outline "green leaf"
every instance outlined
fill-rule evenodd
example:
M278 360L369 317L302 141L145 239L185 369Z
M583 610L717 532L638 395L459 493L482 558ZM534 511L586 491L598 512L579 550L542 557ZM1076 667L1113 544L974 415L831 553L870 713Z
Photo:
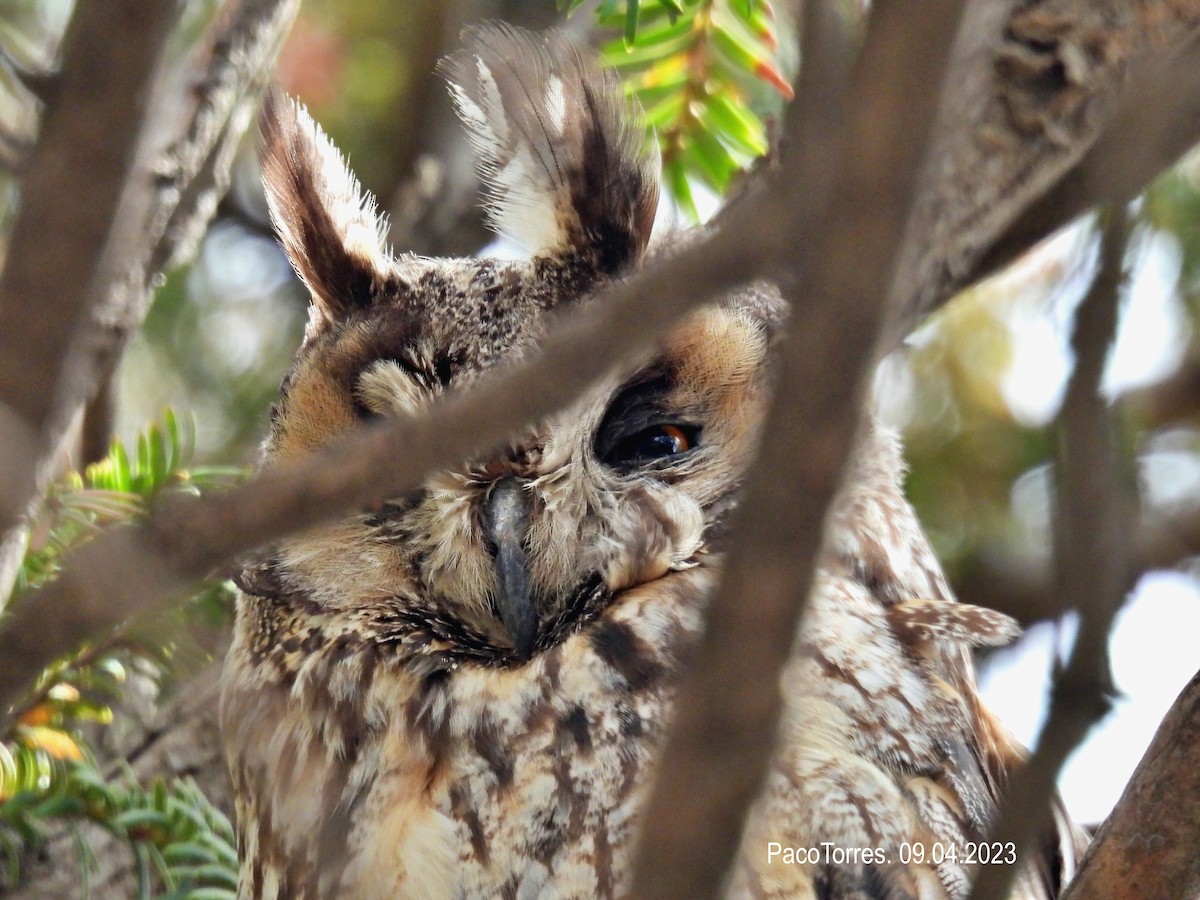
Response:
M661 5L666 11L668 17L673 24L683 13L683 5L677 0L660 0Z
M764 124L749 109L737 103L729 92L717 92L705 98L702 121L713 131L753 158L764 155L768 149Z
M178 887L178 882L173 871L164 859L158 847L151 844L146 845L147 854L165 887L169 890L173 890Z
M626 0L626 12L624 32L624 39L627 47L632 48L636 39L638 26L638 14L640 6L639 0Z
M167 437L161 429L152 426L146 431L150 447L150 462L151 490L156 489L166 483L170 471L169 464L170 453L167 447Z
M662 17L655 21L642 21L635 42L637 47L644 47L649 48L684 37L694 42L696 36L694 32L694 19L690 18L682 19L674 19L667 17Z
M173 797L169 800L169 810L173 819L173 826L177 829L188 826L196 831L203 832L207 830L207 823L203 815L203 811L196 808L195 804Z
M733 158L728 149L715 135L705 129L698 129L693 134L694 150L687 158L708 184L719 193L724 193L734 175L740 168L737 161Z
M177 868L174 873L179 881L186 881L213 886L225 886L236 891L237 885L237 872L224 865L212 863L201 865Z
M679 119L683 111L685 103L685 98L682 92L674 92L663 100L645 110L645 121L648 126L657 130L664 130Z
M687 52L695 44L695 37L689 30L679 33L652 44L640 43L630 46L622 42L606 47L604 51L605 61L619 71L638 70L653 64L673 65L676 70L686 71L686 59L675 60L674 57Z
M174 842L163 848L163 856L172 866L213 864L219 861L218 855L212 847L198 840L187 840L189 841Z
M673 197L678 205L693 222L698 222L701 218L695 202L694 196L683 165L676 160L665 165L663 173Z
M167 829L170 824L168 817L162 812L156 809L133 808L122 812L113 817L113 824L126 832L132 829Z
M51 797L35 806L32 810L33 814L43 818L59 817L78 813L83 810L83 803L77 796L63 795L58 795Z
M138 890L138 900L151 900L152 883L150 873L149 849L147 844L139 842L133 846L135 860Z
M125 493L132 493L133 485L132 475L128 456L122 444L114 443L113 451L110 455L109 460L112 464L111 474L113 479L110 489Z
M17 779L18 775L17 764L12 752L5 742L0 741L0 798L10 797L17 789Z

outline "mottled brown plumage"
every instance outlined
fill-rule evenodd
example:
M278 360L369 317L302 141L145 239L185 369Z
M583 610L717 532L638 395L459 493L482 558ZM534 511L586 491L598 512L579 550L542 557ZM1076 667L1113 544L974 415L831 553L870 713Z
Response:
M496 453L450 467L413 494L282 542L242 574L235 640L226 665L221 721L237 799L242 897L580 898L621 896L628 891L632 854L683 655L698 633L720 563L720 538L759 426L782 309L774 290L756 285L680 325L655 358L609 381ZM314 299L307 335L273 414L267 460L307 454L375 416L418 415L432 400L532 351L551 313L584 301L607 280L635 269L647 249L659 180L617 83L567 40L491 27L468 32L465 49L443 67L489 183L492 222L530 251L526 261L392 257L383 246L380 223L335 149L298 107L275 102L264 114L264 176L280 238ZM728 892L734 897L953 898L964 896L970 870L933 849L982 840L1016 750L979 704L973 682L970 647L1007 642L1016 630L1004 615L955 603L900 488L901 464L894 438L877 427L860 448L832 520L808 621L783 680L787 709L769 781L752 814ZM877 848L887 859L791 862L767 855L770 842L789 847ZM1059 876L1060 855L1053 850L1025 864L1019 897L1049 897ZM902 860L903 847L918 843L927 858Z

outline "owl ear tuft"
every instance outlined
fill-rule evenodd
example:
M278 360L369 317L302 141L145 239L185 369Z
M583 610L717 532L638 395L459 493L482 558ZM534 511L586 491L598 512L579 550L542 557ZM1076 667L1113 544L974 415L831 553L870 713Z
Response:
M339 151L299 103L269 91L259 120L262 137L261 165L266 196L274 225L291 264L312 293L314 312L327 321L334 321L371 302L390 267L391 258L385 247L385 222L376 212L374 199L363 191Z
M601 273L612 274L636 262L645 250L654 221L659 192L658 156L648 152L641 117L626 99L616 74L597 67L590 53L560 31L541 35L498 24L470 27L463 32L464 49L444 59L438 68L447 80L457 110L477 154L479 173L486 186L488 219L493 228L537 256L563 256L575 253L592 254Z

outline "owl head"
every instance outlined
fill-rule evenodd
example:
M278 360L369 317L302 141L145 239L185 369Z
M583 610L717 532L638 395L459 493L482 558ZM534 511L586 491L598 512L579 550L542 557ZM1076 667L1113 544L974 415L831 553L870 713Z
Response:
M635 271L646 255L659 197L658 164L614 74L597 69L587 53L563 35L538 36L497 25L468 29L464 48L441 64L458 112L475 149L492 227L527 250L527 260L437 259L392 254L385 248L383 223L338 152L301 107L274 101L264 115L263 172L271 212L285 250L312 295L311 315L302 345L273 412L266 458L285 459L312 451L381 416L420 416L432 403L530 354L553 317L593 296L606 283ZM367 629L406 628L421 635L421 651L516 666L591 622L626 591L703 563L720 530L753 444L766 386L765 355L775 326L774 301L766 291L748 289L692 317L636 368L614 374L584 397L488 454L462 461L429 478L420 490L285 541L274 551L278 576L332 615L345 615Z

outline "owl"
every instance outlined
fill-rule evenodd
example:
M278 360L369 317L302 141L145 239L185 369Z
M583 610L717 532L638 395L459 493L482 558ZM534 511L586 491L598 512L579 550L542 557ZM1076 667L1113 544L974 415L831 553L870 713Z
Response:
M234 641L225 666L220 720L236 798L242 898L608 898L628 895L635 846L686 652L703 629L705 606L720 572L724 534L759 430L786 311L775 289L761 283L732 293L679 325L657 351L491 452L450 465L410 493L279 542L241 572ZM649 249L660 191L658 166L616 78L569 39L492 25L467 30L463 49L442 64L486 187L490 224L528 253L520 260L419 258L385 250L382 221L332 144L297 104L275 100L264 110L262 160L267 197L283 247L312 296L307 332L272 412L266 462L295 460L380 417L421 415L430 405L535 352L548 324L639 267ZM1002 614L956 603L900 487L902 465L894 436L872 425L832 514L809 614L781 683L786 707L768 780L750 815L726 890L732 898L955 898L964 896L973 870L966 845L983 839L1017 750L982 707L973 684L971 648L1011 640L1016 626ZM1022 863L1019 897L1050 897L1072 858L1069 839Z

